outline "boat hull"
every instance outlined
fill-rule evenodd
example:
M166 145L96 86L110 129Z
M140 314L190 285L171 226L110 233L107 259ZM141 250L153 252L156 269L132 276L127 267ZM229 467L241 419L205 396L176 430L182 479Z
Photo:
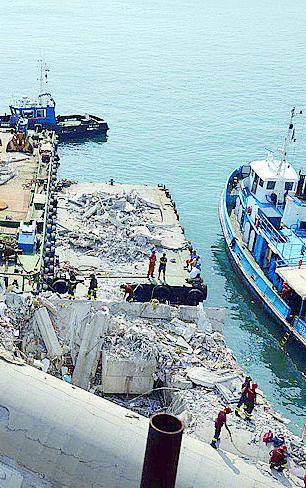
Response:
M283 314L267 300L264 292L255 284L258 278L262 283L265 278L266 282L265 285L269 287L268 292L272 300L279 301L281 300L278 295L272 288L272 284L268 282L267 278L259 275L250 261L249 257L245 251L243 246L236 242L234 250L232 245L233 239L238 239L229 217L226 201L227 184L226 188L223 192L219 204L219 218L226 245L226 249L232 266L234 270L239 276L247 287L249 292L258 302L269 316L274 319L276 324L283 333L288 333L289 340L293 339L300 346L306 349L306 341L291 325ZM252 274L250 274L248 267L252 269ZM248 266L243 265L247 260ZM235 174L234 172L231 176Z

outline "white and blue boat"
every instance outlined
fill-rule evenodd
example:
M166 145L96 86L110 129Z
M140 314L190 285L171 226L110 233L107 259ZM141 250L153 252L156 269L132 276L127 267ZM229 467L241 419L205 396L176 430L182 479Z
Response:
M289 145L295 141L294 117L300 112L293 108L287 135L276 159L270 152L266 159L252 161L234 170L229 177L219 203L219 216L231 262L234 268L238 272L250 291L261 303L269 314L273 316L284 331L281 342L284 346L288 340L294 339L305 348L306 344L306 175L301 172L297 173L293 166L289 163L287 154Z

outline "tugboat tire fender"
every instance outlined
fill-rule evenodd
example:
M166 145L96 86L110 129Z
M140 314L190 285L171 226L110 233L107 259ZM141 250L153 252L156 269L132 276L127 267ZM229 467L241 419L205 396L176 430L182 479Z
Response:
M202 290L197 288L193 288L188 292L187 296L187 300L189 305L197 305L201 302L205 300L205 296Z
M157 285L153 288L152 293L152 299L156 299L160 302L162 302L168 300L170 296L170 288L165 285Z
M56 292L60 294L65 294L68 290L68 284L66 280L62 279L57 279L53 282L52 287L52 289Z

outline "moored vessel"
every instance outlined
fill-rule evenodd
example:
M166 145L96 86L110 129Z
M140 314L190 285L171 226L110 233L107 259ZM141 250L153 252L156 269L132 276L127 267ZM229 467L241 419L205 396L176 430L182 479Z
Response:
M101 137L105 143L109 127L107 123L103 118L94 115L88 114L57 115L55 110L56 106L55 100L47 90L49 69L41 60L40 65L40 93L35 101L25 97L21 98L10 105L10 114L0 115L0 127L5 128L15 128L23 118L26 120L28 129L40 132L45 129L53 131L57 134L60 141L71 140L75 140L97 136Z
M253 161L234 170L229 177L219 203L219 216L231 262L235 270L237 270L253 295L259 300L269 314L273 316L283 329L284 334L280 342L284 345L292 337L302 346L306 347L306 262L305 258L306 244L306 175L296 171L288 159L288 146L295 141L295 133L294 120L297 113L303 113L293 108L286 138L277 159L270 152L266 159Z

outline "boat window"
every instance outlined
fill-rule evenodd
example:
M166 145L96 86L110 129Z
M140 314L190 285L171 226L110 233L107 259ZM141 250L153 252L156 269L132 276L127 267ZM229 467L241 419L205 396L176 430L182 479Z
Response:
M267 184L267 189L269 190L273 190L275 187L275 183L276 185L275 181L268 181Z
M293 186L294 183L292 182L286 182L285 185L285 190L289 190L288 191L292 190Z
M260 177L259 180L259 184L262 188L264 183L263 181Z
M300 224L300 230L306 230L306 221L301 221Z
M33 110L23 110L22 113L23 116L27 118L29 118L33 117L34 113L33 115Z
M41 117L45 117L45 110L43 109L37 109L36 112L36 116L37 118Z

